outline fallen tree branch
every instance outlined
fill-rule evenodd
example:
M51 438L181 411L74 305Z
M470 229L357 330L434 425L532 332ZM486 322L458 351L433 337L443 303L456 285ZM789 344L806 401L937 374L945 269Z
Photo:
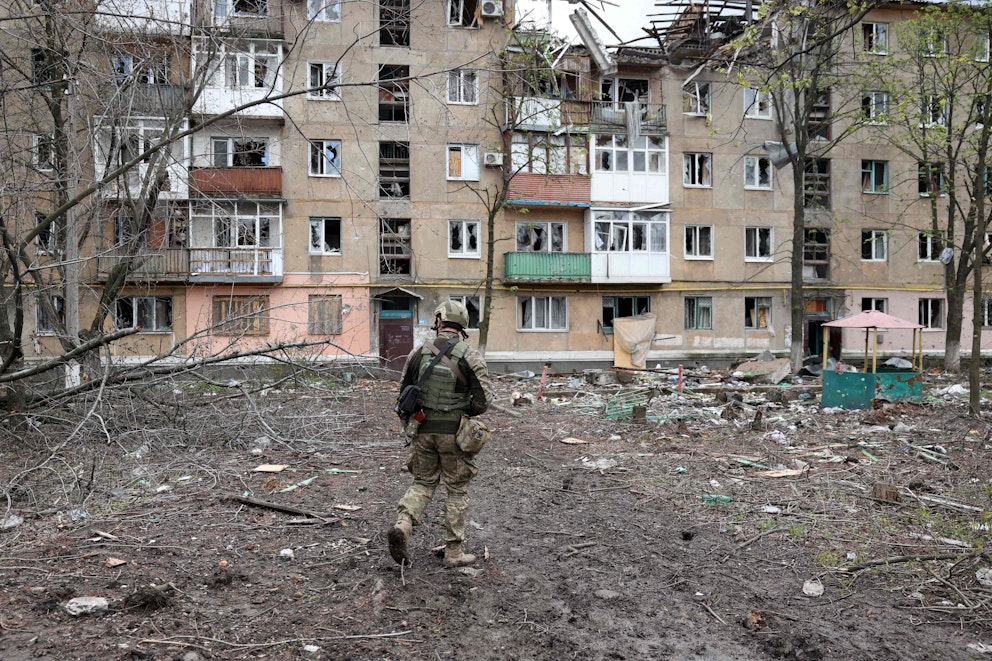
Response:
M243 496L232 495L228 497L244 504L267 508L288 513L303 515L315 518L327 524L334 523L340 523L343 521L339 518L331 519L308 510L298 508L291 506L278 504Z
M846 567L838 567L837 570L847 572L857 571L868 568L878 566L911 562L921 562L939 560L958 560L987 555L981 550L976 550L966 553L949 553L926 555L912 555L894 556L875 560L867 561Z
M739 544L725 556L721 560L721 562L725 562L734 554L752 544L759 539L770 534L786 530L786 528L780 527L775 527L761 532L748 539L744 542Z

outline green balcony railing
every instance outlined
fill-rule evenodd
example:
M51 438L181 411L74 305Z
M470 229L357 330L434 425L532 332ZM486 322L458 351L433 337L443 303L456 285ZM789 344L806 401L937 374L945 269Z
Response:
M505 256L504 280L512 282L591 282L591 257L589 253L525 252L507 252Z

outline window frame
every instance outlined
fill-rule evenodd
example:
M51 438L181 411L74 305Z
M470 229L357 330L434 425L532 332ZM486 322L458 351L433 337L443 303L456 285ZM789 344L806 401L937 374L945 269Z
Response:
M456 28L477 29L480 27L477 17L482 0L448 0L447 5L447 12L446 23L448 28Z
M117 297L114 302L114 310L113 319L115 327L119 329L140 326L139 333L145 334L158 333L172 333L174 329L174 296L149 296L129 295ZM154 326L150 328L141 323L141 307L142 303L152 313ZM121 325L122 317L121 305L125 301L130 301L130 322L126 325ZM167 324L161 324L158 319L159 309L159 303L167 303Z
M713 225L702 225L692 224L684 226L683 239L684 259L692 261L713 261L715 252L715 234Z
M773 307L773 301L772 297L749 296L744 298L744 304L745 320L744 327L745 331L767 331L773 328L773 323L772 315ZM761 311L766 310L764 317L765 325L759 325L761 321Z
M55 136L51 133L36 133L33 137L33 162L35 169L39 172L54 172L55 168ZM46 154L47 158L42 160Z
M887 160L863 159L861 172L862 180L862 194L885 195L889 194L889 163ZM878 182L879 175L881 175L881 183ZM880 168L881 172L877 172Z
M568 296L516 296L517 332L569 332L568 301ZM535 319L536 303L543 300L544 313L548 325L540 327L534 325ZM557 300L565 320L558 320L561 326L555 326L556 321L554 317L558 314L553 308ZM526 313L524 307L528 302L532 309L530 326L525 326Z
M233 137L215 136L210 138L211 152L210 151L211 167L218 168L233 168L268 167L270 160L270 145L272 141L268 136L253 136ZM248 155L261 153L260 164L238 164L237 160ZM217 148L222 142L225 146L223 152L218 152ZM220 156L224 157L224 165L219 165L218 160ZM244 148L254 144L255 148ZM239 151L238 146L244 147ZM261 145L261 150L256 146Z
M54 323L49 319L39 298L35 298L35 334L41 336L54 336L58 334L58 329ZM58 324L65 327L65 300L63 296L55 294L49 296L58 320Z
M567 252L567 223L563 221L515 221L515 252L534 252L563 253ZM537 227L542 227L543 247L538 250L533 250L533 244L540 238L532 231ZM530 249L526 250L520 249L523 244L521 231L529 231L531 234ZM556 242L560 237L560 243L556 249Z
M746 226L744 229L744 244L745 262L774 262L774 228L770 226ZM767 251L766 255L762 247L765 244Z
M377 176L378 180L379 198L384 199L408 199L411 194L410 143L399 141L379 141L378 146L379 155Z
M282 48L270 41L250 41L243 42L243 48L235 50L226 50L223 54L222 66L218 68L218 74L224 78L221 87L228 90L274 89L279 78L282 55ZM257 75L257 69L260 62L264 63L264 75L260 81Z
M827 158L807 158L804 167L803 177L804 197L803 203L805 209L822 209L829 210L831 206L831 160Z
M665 138L658 136L639 136L633 145L626 134L596 134L594 142L594 169L599 172L621 174L630 174L661 175L667 173L667 149ZM605 167L603 161L609 161Z
M889 55L889 23L867 21L862 23L862 47L864 52L873 55Z
M333 216L311 216L309 220L309 233L308 250L310 255L329 255L340 256L342 252L342 236L341 232L342 218ZM337 227L336 236L336 248L328 242L328 238L334 239L333 226L336 222ZM315 240L319 235L321 245L315 247Z
M308 173L309 177L336 178L341 178L341 156L342 144L341 140L325 139L308 140L309 146ZM327 158L329 149L336 149L334 158Z
M744 155L744 186L745 190L756 190L769 191L773 190L774 169L770 157L757 155ZM761 182L762 162L764 163L767 174L767 184L762 186ZM749 174L752 180L749 184Z
M447 87L447 103L453 105L479 105L479 71L475 69L459 68L448 72ZM466 96L473 97L466 100ZM467 96L466 91L470 91Z
M711 152L683 152L683 186L686 188L713 188L713 156Z
M981 305L981 313L982 327L987 328L992 327L992 295L983 293Z
M340 63L314 60L308 62L308 76L307 80L308 86L307 98L311 100L324 101L341 101L340 85L342 84L342 73ZM315 71L317 67L321 68L318 74L321 81L320 85L314 85Z
M875 310L883 313L887 313L888 303L888 299L877 297L862 297L861 302L861 311Z
M604 334L612 334L614 330L614 321L619 318L628 318L651 313L651 295L614 295L602 297L602 315L600 322ZM616 310L627 306L633 314L618 314ZM613 311L608 322L606 316L608 307Z
M939 197L944 197L946 193L943 163L935 162L918 162L918 192L920 197L930 197L936 194ZM936 191L933 190L935 184Z
M445 153L446 177L447 181L480 181L481 177L480 148L479 144L465 143L447 143ZM457 166L458 173L453 173ZM461 154L456 158L455 153Z
M744 87L744 117L750 119L773 120L773 106L772 99L770 94L756 88Z
M939 330L944 330L944 298L919 297L918 302L918 323L923 327L922 331Z
M713 297L709 296L684 296L684 317L683 322L684 330L689 331L713 331ZM709 317L701 322L700 317Z
M669 255L669 236L670 218L668 212L644 212L607 209L596 209L593 213L593 241L592 252L596 254L648 254Z
M480 220L460 219L448 219L448 257L455 259L481 259L481 224ZM455 250L452 246L456 230L458 239L463 247L461 250ZM471 225L475 227L475 246L474 250L470 248L472 234L470 230Z
M328 22L341 22L341 0L307 0L307 15L309 20ZM336 15L328 16L333 8Z
M942 95L926 93L922 95L921 104L921 127L946 127L947 123L947 101Z
M876 90L868 90L862 92L862 116L868 125L887 125L888 121L889 107L891 99L888 91Z
M940 255L943 249L946 238L942 231L940 235L934 235L933 232L920 230L917 235L917 262L926 263L934 263L940 261Z
M691 81L688 83L684 83L681 88L683 107L683 114L690 116L705 116L711 113L712 107L712 84L707 81Z
M888 261L888 245L889 231L878 229L861 229L861 262L869 262L882 263Z

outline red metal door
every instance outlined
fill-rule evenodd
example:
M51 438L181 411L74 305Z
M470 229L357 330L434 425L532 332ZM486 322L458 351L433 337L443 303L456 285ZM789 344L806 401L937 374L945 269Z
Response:
M413 347L413 320L409 318L380 318L379 325L380 355L380 366L391 370L402 371L407 357Z

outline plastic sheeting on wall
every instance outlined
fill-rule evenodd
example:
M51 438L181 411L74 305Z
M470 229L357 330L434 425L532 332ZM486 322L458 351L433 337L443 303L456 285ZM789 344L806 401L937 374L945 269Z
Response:
M614 340L614 366L619 367L629 367L641 369L646 368L646 357L656 333L656 316L651 313L637 316L613 318Z

